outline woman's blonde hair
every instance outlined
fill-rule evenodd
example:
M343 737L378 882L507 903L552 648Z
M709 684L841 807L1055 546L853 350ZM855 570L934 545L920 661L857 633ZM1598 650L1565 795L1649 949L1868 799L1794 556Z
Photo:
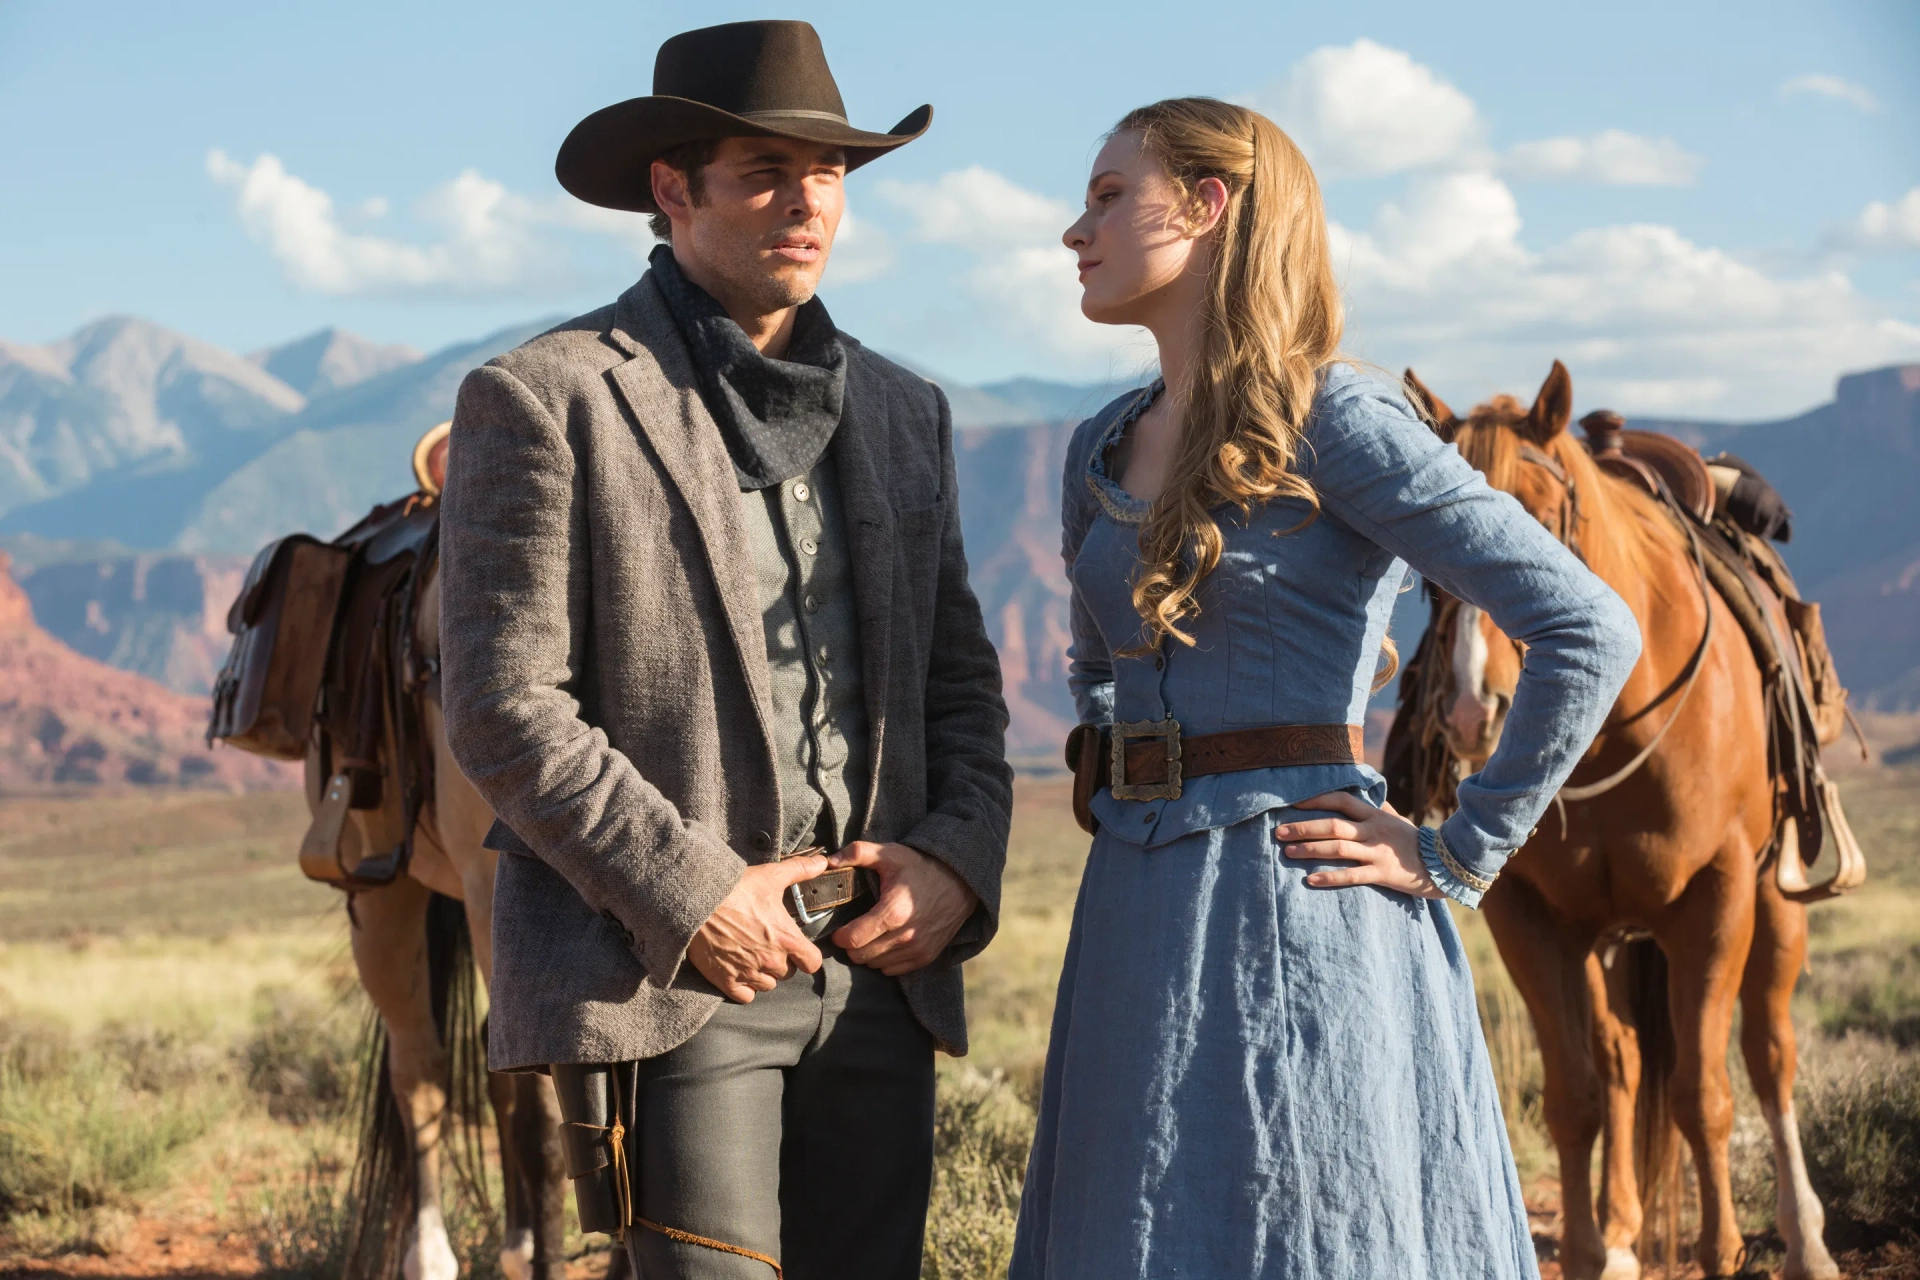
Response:
M1231 503L1247 516L1255 502L1298 497L1311 506L1301 528L1319 513L1312 485L1292 469L1323 367L1336 358L1343 328L1342 307L1329 251L1326 221L1316 177L1300 150L1282 130L1258 112L1211 98L1168 99L1130 111L1112 132L1138 134L1144 152L1159 162L1192 212L1198 215L1198 186L1205 178L1218 178L1227 189L1227 205L1215 229L1199 339L1172 475L1139 531L1142 564L1133 585L1133 602L1146 627L1145 645L1157 648L1165 636L1193 645L1180 623L1199 610L1195 592L1222 556L1222 536L1210 509Z

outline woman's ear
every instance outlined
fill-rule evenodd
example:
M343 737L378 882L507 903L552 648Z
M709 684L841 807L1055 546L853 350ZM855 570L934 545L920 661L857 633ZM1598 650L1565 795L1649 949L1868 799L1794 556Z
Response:
M1229 198L1224 182L1216 177L1206 177L1195 186L1189 205L1188 216L1188 232L1194 239L1212 232L1224 217Z

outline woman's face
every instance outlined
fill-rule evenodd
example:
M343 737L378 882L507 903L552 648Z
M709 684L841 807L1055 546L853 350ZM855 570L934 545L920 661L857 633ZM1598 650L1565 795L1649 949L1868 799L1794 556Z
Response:
M1147 325L1175 299L1182 278L1205 279L1204 243L1196 237L1211 227L1217 215L1204 218L1204 227L1192 226L1191 209L1158 161L1143 149L1138 133L1124 132L1111 136L1094 161L1083 215L1064 233L1063 242L1078 255L1083 314L1097 323ZM1216 179L1208 179L1197 194L1205 206L1215 205L1213 188L1218 188L1218 204L1225 206L1225 189Z

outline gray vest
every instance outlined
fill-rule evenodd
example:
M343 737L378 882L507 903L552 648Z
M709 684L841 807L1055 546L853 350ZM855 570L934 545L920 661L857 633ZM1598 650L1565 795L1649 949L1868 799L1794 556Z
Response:
M774 746L782 803L779 853L788 853L817 841L834 850L858 836L866 802L868 745L859 638L849 551L834 462L829 452L804 476L740 495L751 555L756 566L770 676Z

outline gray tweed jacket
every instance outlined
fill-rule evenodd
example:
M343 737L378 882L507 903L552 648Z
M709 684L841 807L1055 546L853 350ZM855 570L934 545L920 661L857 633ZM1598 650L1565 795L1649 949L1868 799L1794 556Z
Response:
M644 277L614 304L566 323L470 373L458 393L442 521L442 682L446 727L455 759L499 817L486 843L501 852L495 884L489 1062L497 1070L654 1057L700 1029L722 998L683 957L690 938L750 863L770 859L782 809L771 738L766 649L734 471L678 330L652 282ZM966 1052L961 961L982 949L995 932L1012 797L998 663L966 576L947 401L935 386L849 340L848 409L833 443L853 561L870 739L865 838L905 842L943 861L977 892L982 906L938 963L901 980L910 1007L946 1052Z

